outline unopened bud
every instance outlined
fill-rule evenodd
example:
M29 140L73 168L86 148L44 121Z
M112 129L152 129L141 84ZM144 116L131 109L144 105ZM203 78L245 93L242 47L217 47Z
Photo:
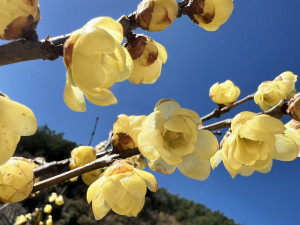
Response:
M165 29L170 26L173 21L175 20L178 10L178 5L176 1L177 0L143 0L138 6L138 8L136 12L136 19L138 24L142 29L150 31L160 31Z
M35 36L35 28L40 19L40 13L39 11L38 0L8 0L4 1L0 1L0 13L1 17L0 24L0 39L6 40L10 40L19 38L24 37L29 37L34 32Z

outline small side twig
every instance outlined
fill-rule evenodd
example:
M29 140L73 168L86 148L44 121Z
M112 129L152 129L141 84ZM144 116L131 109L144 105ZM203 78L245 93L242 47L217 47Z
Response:
M238 101L237 101L230 106L229 107L225 106L216 108L215 110L208 114L202 117L201 118L203 122L208 120L212 118L218 118L223 114L229 112L231 109L236 107L248 101L253 100L254 96L254 94L251 94Z
M98 122L99 118L100 117L96 117L96 121L91 135L90 140L88 145L90 146L92 142L93 138L94 137Z

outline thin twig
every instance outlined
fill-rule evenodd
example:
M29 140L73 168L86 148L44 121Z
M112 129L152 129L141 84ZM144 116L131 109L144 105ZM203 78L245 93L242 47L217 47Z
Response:
M88 145L90 146L92 142L93 138L94 137L98 122L99 118L100 117L96 117L96 121L92 132L90 140Z
M229 107L225 106L216 108L215 110L208 114L202 117L201 118L203 122L208 120L212 118L218 118L223 114L229 112L231 109L248 101L253 100L254 96L254 94L251 94L238 101L237 101L230 106Z

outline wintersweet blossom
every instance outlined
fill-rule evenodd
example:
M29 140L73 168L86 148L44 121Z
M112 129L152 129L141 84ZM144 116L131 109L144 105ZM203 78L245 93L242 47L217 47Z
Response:
M138 6L136 13L136 19L138 24L142 29L150 31L160 31L165 29L171 25L175 19L178 11L178 5L176 0L143 0Z
M121 151L136 148L137 146L137 139L139 134L141 130L141 125L143 121L146 116L128 116L124 114L120 114L122 115L119 115L113 126L113 130L112 145L119 151Z
M50 214L52 211L52 205L50 204L46 204L43 210L45 212L43 213L47 213Z
M92 204L93 211L95 218L99 220L103 218L109 211L111 208L116 214L125 215L129 217L136 217L144 205L145 201L146 188L155 193L158 187L154 176L147 172L137 169L130 165L130 162L126 160L120 160L115 162L109 167L105 171L98 180L93 183L88 189L87 194L87 201Z
M266 81L260 84L257 91L254 96L254 99L255 103L259 105L261 109L265 111L268 110L279 103L282 99L289 99L296 93L295 84L296 80L297 82L297 75L295 75L291 72L288 71L281 74L272 81Z
M32 111L27 107L17 102L10 100L9 97L0 92L0 153L1 157L0 158L0 165L4 164L14 153L21 136L27 136L32 135L36 132L37 128L37 124L36 119Z
M27 198L30 194L32 192L34 181L33 167L31 165L29 161L24 158L12 157L4 165L0 166L0 201L8 203L15 202L19 202Z
M90 146L80 146L72 150L71 155L71 157L73 160L74 161L69 164L70 169L74 169L85 165L96 160L96 152L94 148ZM82 179L85 184L89 186L91 184L97 179L98 179L101 173L101 169L97 169L92 171L91 171L82 175Z
M232 133L224 138L223 141L221 150L216 153L211 159L211 164L213 168L217 167L220 162L223 161L225 167L233 178L238 174L245 176L250 176L255 171L263 173L268 173L272 167L273 159L284 161L290 161L295 159L298 153L297 146L292 140L283 135L286 129L281 121L268 115L260 115L250 112L242 112L235 116L232 122L231 127Z
M210 88L209 92L209 96L212 100L214 102L218 104L221 104L226 106L230 106L236 101L240 94L240 89L236 86L235 86L233 82L229 80L224 81L226 82L220 83L216 83Z
M144 156L148 159L150 169L167 174L173 173L176 167L185 175L193 179L204 180L209 176L210 172L209 158L213 156L218 149L218 142L215 136L208 130L201 130L197 128L203 123L197 113L191 110L183 108L174 100L168 99L163 99L158 102L155 107L154 112L145 118L142 124L142 129L138 139L138 146L141 153Z
M144 35L140 35L130 39L129 39L125 46L128 50L133 60L133 70L131 75L128 79L131 83L136 84L144 83L145 84L150 84L156 82L160 75L162 67L162 63L166 63L167 57L167 53L165 48L160 44L154 41L150 38Z
M69 108L75 111L85 111L85 104L84 95L88 100L97 105L104 106L118 103L117 100L110 90L114 83L126 80L130 76L132 69L132 60L128 52L121 44L123 37L123 29L120 23L108 17L98 17L90 21L80 29L72 33L70 37L66 42L64 46L64 62L67 69L67 77L64 95L64 99Z
M38 0L0 0L0 13L1 17L0 24L0 39L9 40L21 38L22 36L26 36L27 30L30 30L29 27L35 27L40 19L40 13L38 4Z
M300 121L300 93L298 93L294 95L289 102L288 105L287 113L295 120Z
M208 31L215 31L223 24L228 20L232 13L234 5L232 0L205 0L204 3L203 12L199 14L194 14L193 17L193 21L203 28Z

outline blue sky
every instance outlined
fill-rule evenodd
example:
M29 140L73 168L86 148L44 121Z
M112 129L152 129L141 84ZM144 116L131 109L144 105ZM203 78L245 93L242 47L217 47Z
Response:
M65 69L61 58L53 62L39 60L0 67L0 90L10 96L10 98L28 106L33 110L40 125L48 124L50 128L60 132L65 132L65 138L81 144L88 144L96 116L100 118L93 145L105 139L118 114L124 113L130 115L146 115L151 113L157 101L163 98L172 98L178 101L182 107L194 109L201 117L213 110L215 106L208 96L209 87L216 82L222 82L230 78L241 90L241 97L254 93L261 82L273 79L282 72L289 70L300 75L300 24L299 1L295 0L254 0L250 1L234 1L235 8L229 21L216 32L208 32L189 21L187 17L179 18L166 30L156 33L148 33L139 29L138 33L145 33L166 47L169 57L167 63L163 66L161 77L154 85L133 85L128 82L118 83L112 88L119 102L116 106L100 107L87 103L87 112L79 113L69 110L63 101L63 92L65 84ZM154 173L161 187L167 187L171 192L204 204L214 210L219 210L237 222L249 225L267 225L298 224L300 219L299 207L300 197L300 183L299 178L300 160L290 162L275 162L272 171L267 174L256 173L250 177L237 177L233 180L221 164L206 181L202 182L190 179L177 172L170 176ZM135 0L126 1L122 0L66 0L62 1L56 0L46 1L40 0L41 20L38 26L38 32L40 39L68 33L83 26L90 19L100 16L108 16L118 19L121 15L133 12L139 1ZM231 117L242 110L261 111L252 101L220 118L224 119ZM300 89L299 82L296 87Z

